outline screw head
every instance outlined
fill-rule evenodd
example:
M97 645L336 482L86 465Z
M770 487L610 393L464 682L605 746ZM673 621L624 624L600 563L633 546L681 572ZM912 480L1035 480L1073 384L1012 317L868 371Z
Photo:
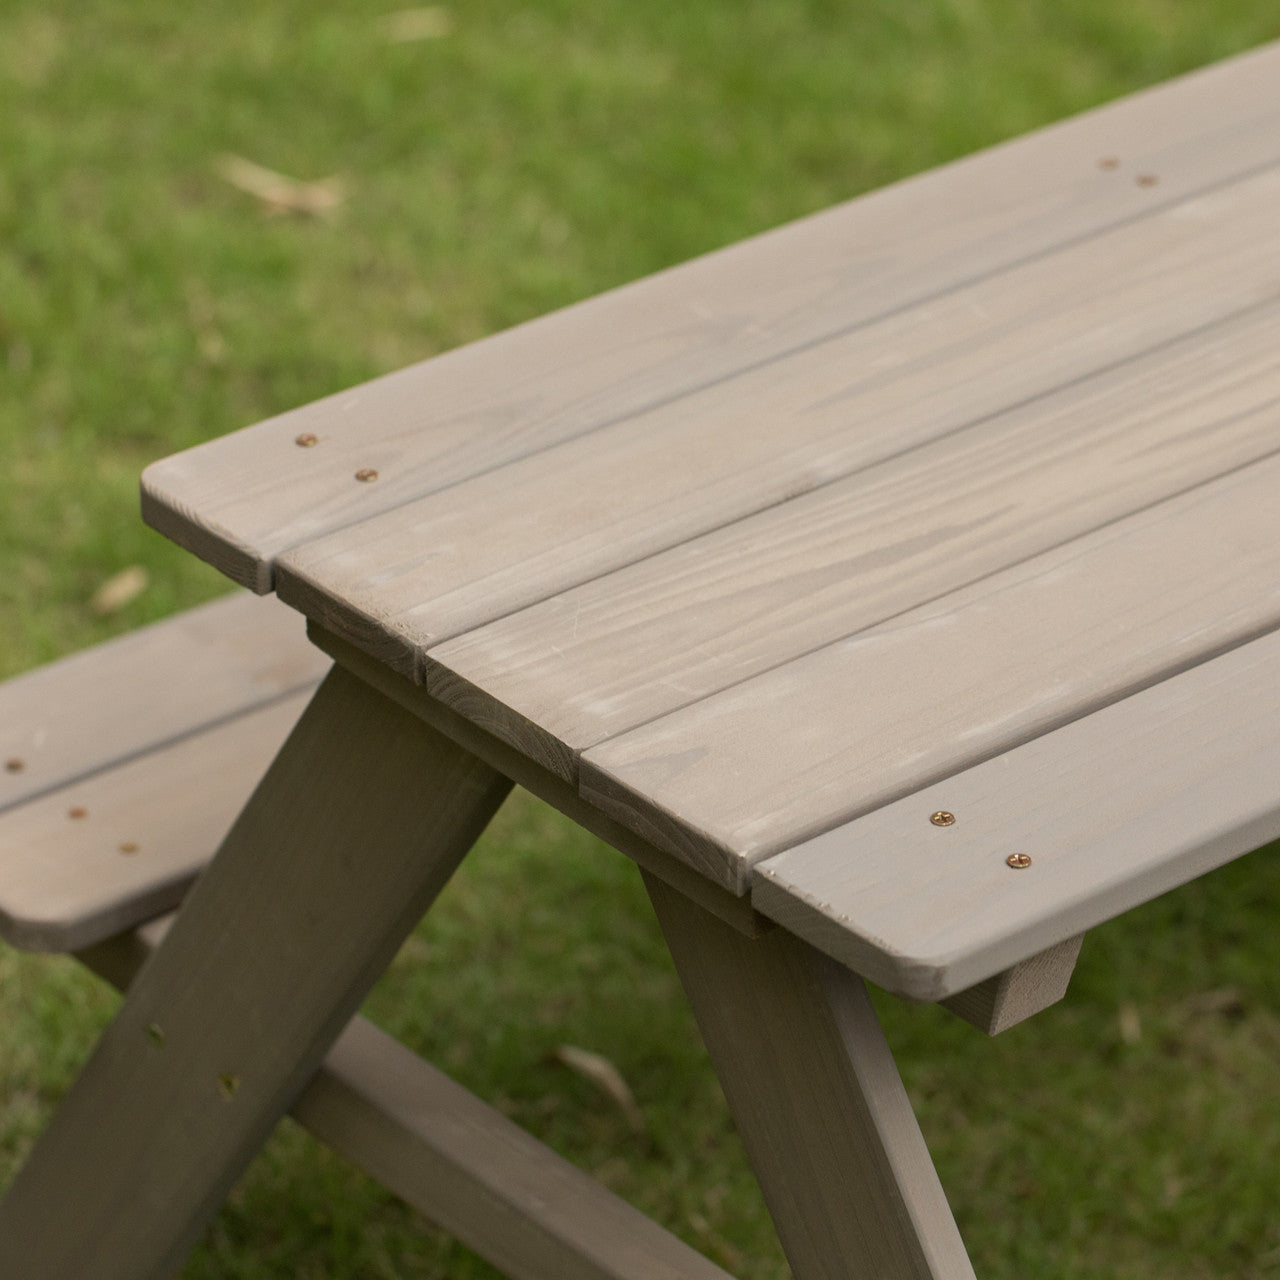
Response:
M25 763L21 758L15 757L5 760L5 768L8 773L17 773L22 771L25 767Z
M1032 862L1030 855L1022 852L1010 854L1005 860L1008 866L1014 869L1024 869L1030 866Z
M1120 162L1118 158L1113 156L1106 156L1098 160L1098 167L1104 170L1113 170L1119 167Z
M139 850L139 846L137 842L131 841L123 841L118 847L120 853L128 855L136 854Z
M88 812L86 808L77 805L72 807L68 810L68 817L73 820L82 820L88 816Z
M372 482L378 478L378 471L370 468L358 470L354 477L361 482Z
M318 444L318 437L310 433L299 434L295 439L295 443L300 447L307 448L313 447Z
M1146 187L1151 187L1157 184L1158 179L1155 175L1149 174L1141 174L1136 179L1137 186Z
M948 827L955 824L956 820L955 815L948 811L940 810L933 813L930 817L930 821L933 825L941 827Z

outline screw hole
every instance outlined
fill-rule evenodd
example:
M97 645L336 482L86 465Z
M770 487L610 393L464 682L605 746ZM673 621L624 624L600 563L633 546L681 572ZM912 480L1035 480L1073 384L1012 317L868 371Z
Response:
M222 1073L219 1077L219 1088L222 1095L225 1099L230 1100L234 1097L240 1086L239 1078L232 1073Z

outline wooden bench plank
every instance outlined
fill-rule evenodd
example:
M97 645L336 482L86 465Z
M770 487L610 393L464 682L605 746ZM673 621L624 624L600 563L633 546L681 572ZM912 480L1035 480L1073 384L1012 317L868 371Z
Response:
M42 795L0 814L0 936L12 945L32 950L61 952L84 948L176 905L214 852L311 697L308 689L227 720Z
M1280 152L1280 46L1274 45L1004 145L439 358L158 463L144 476L144 514L155 527L257 592L271 589L275 558L287 548L663 402L1042 253L1272 163ZM362 468L378 471L376 484L353 481ZM298 449L295 437L316 436L316 448Z
M599 579L433 648L427 654L426 683L429 692L571 781L583 750L806 652L849 635L1272 451L1280 441L1280 305L1273 303L1195 335L872 468Z
M745 890L754 863L1088 713L1280 625L1280 457L1272 457L1163 503L590 749L582 758L580 789L584 799L728 887Z
M330 664L305 638L304 628L293 611L237 593L18 676L0 685L0 812L215 723L316 684Z
M1280 836L1280 633L1272 633L787 851L757 866L752 897L758 907L819 947L889 989L920 1000L943 998ZM942 809L955 815L953 826L935 826L929 816ZM1030 866L1012 870L1005 859L1016 852L1030 855Z
M1275 167L1005 272L666 405L295 548L279 558L278 595L401 670L411 671L429 646L622 566L882 461L1280 295L1280 167Z

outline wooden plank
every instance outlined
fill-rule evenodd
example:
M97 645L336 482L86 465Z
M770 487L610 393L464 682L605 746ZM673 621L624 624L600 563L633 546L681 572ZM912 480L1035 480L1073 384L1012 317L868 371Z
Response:
M299 690L313 688L330 664L306 641L303 627L291 611L238 592L18 676L0 685L0 812L196 731Z
M1034 260L683 398L297 547L280 557L276 586L279 596L399 669L411 672L425 650L449 637L980 421L1280 295L1280 166Z
M865 989L859 979L782 929L758 939L743 938L655 879L645 877L651 898L796 1280L841 1280L854 1275L886 1280L972 1280L973 1272L890 1052Z
M1280 153L1280 46L1271 46L1009 143L486 340L158 463L144 476L143 513L154 526L256 591L270 590L275 557L286 548L701 387L901 308L1273 162ZM378 471L376 483L358 484L353 475L366 467ZM304 433L318 438L315 448L299 449L293 440Z
M729 1280L728 1274L547 1148L482 1101L359 1017L346 1030L293 1110L294 1118L514 1280Z
M1280 457L1272 457L1125 519L592 748L582 756L582 798L723 884L740 885L762 859L924 787L1280 626Z
M357 1014L348 1025L290 1111L296 1121L515 1280L729 1280L726 1273ZM124 990L166 931L167 919L113 938L78 955L89 968Z
M813 492L586 584L431 649L426 656L426 688L440 699L568 780L576 778L577 754L613 736L1139 509L1266 454L1280 445L1280 305L1271 303Z
M12 945L33 950L60 952L80 949L177 905L220 843L310 699L306 691L228 720L13 808L0 815L0 937Z
M507 781L339 668L329 675L210 866L192 891L165 942L135 980L123 1006L0 1205L0 1257L21 1259L25 1280L168 1280L242 1169L311 1076L376 979L509 789Z
M775 927L772 921L754 910L745 896L734 895L692 870L688 865L657 848L581 799L574 787L428 695L426 691L384 667L359 650L313 623L308 631L315 644L371 686L581 826L736 929L751 937Z
M1083 934L1057 944L977 984L941 1001L944 1007L989 1035L994 1036L1031 1017L1061 1000L1066 994L1083 941Z
M873 980L912 999L941 999L1280 836L1280 633L1272 633L778 855L757 867L753 898L761 909ZM928 818L939 809L954 813L955 824L938 828ZM1020 870L1005 863L1012 853L1026 853L1032 862Z

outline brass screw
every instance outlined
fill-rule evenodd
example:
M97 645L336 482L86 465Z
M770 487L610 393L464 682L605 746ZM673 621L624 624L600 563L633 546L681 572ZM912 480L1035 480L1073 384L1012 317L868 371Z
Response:
M955 815L948 811L940 810L933 813L930 817L930 821L933 825L941 827L948 827L955 824L956 820Z
M297 436L295 442L298 446L306 448L313 447L318 444L318 437L310 433L305 433Z
M165 1034L162 1028L156 1023L150 1023L145 1032L152 1044L158 1047L164 1046L165 1038Z
M1158 179L1155 175L1147 174L1137 176L1136 181L1137 185L1144 187L1151 187L1157 184Z
M1115 156L1102 157L1098 162L1098 167L1104 170L1113 170L1119 167L1120 161Z
M118 847L120 853L128 855L136 854L139 850L139 845L133 841L126 841L121 843Z
M16 773L23 771L25 767L25 763L21 758L13 757L5 761L5 768L7 772Z
M73 820L82 820L88 816L88 810L81 806L73 806L68 811L68 817Z
M365 482L372 482L378 478L378 474L377 470L369 468L359 470L354 476L358 481Z
M233 1098L238 1090L240 1083L238 1077L230 1073L222 1073L219 1077L219 1085L220 1091L225 1099L229 1100Z
M1007 865L1014 869L1024 869L1030 866L1032 862L1030 855L1021 852L1009 855L1006 860Z

